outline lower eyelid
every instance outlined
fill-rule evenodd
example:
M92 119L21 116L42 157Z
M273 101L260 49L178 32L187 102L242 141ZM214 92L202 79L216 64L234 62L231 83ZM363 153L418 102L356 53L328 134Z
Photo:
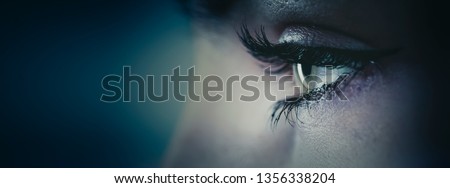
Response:
M363 70L354 72L346 77L341 77L336 81L331 84L327 84L327 86L334 86L339 87L339 91L341 91L345 98L341 98L341 96L337 96L337 89L330 90L329 92L319 92L311 97L311 93L307 93L303 92L296 96L292 96L289 101L278 101L275 105L272 114L271 119L273 126L276 126L278 122L281 118L287 118L289 123L293 125L297 123L304 123L303 120L298 118L299 112L304 108L308 108L312 105L319 104L324 101L329 101L322 98L316 101L312 100L315 96L319 96L326 97L330 92L334 92L336 98L330 98L333 100L337 99L338 100L346 99L351 100L352 97L358 96L366 92L370 92L373 86L378 83L382 80L381 70L374 64L368 66ZM296 119L292 119L293 116Z

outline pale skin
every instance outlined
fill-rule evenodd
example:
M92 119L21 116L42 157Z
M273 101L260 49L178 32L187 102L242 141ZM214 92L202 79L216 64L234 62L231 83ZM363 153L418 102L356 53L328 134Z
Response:
M259 65L257 60L249 54L239 41L235 32L244 16L253 29L259 24L264 24L267 29L269 39L276 42L284 30L281 22L302 23L293 20L285 21L293 17L320 25L325 25L347 33L375 48L402 47L402 51L379 61L385 68L375 83L359 88L368 81L362 77L356 78L349 87L342 89L348 97L348 101L335 100L323 102L310 109L300 112L303 122L292 126L282 118L273 130L269 120L275 102L262 97L255 101L247 102L239 100L239 96L247 93L241 87L233 86L233 102L188 102L167 154L165 165L177 167L386 167L409 166L418 149L412 146L421 137L417 134L416 125L421 124L420 112L416 111L418 107L417 101L417 84L422 73L419 65L414 61L420 61L415 44L417 41L415 33L408 32L416 26L408 18L408 9L399 9L403 2L379 1L323 1L313 4L309 1L304 0L287 5L293 10L278 8L278 12L292 12L286 16L275 16L271 15L278 6L283 8L283 3L274 1L270 12L263 2L253 2L257 8L247 9L245 16L240 14L243 5L232 9L232 20L219 29L209 29L201 24L193 23L196 74L203 76L217 75L225 80L234 75L263 75L264 71ZM285 96L285 92L278 91L278 86L271 88L271 93L279 98ZM257 82L253 84L263 93L265 83ZM277 76L292 75L292 70ZM285 87L293 88L296 83L291 82Z

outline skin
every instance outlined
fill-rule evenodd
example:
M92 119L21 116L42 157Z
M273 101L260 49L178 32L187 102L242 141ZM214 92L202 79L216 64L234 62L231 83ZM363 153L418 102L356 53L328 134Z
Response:
M358 76L343 90L349 101L333 100L319 103L310 109L301 109L297 112L303 122L292 126L282 119L273 130L269 122L271 111L275 102L262 97L255 101L247 102L239 100L239 96L248 92L235 85L232 92L234 98L232 102L188 102L167 154L165 165L172 167L403 167L416 166L421 159L422 148L416 146L422 139L419 133L420 125L425 121L419 109L424 110L423 102L417 102L427 94L418 89L418 84L426 91L426 80L422 79L424 74L420 64L422 57L419 52L420 32L411 32L418 27L411 17L414 9L403 1L349 0L332 1L302 0L296 2L290 1L255 1L239 2L231 8L227 18L215 28L199 21L193 23L196 74L203 76L218 75L224 80L234 75L263 75L264 71L257 60L248 53L237 38L235 30L245 18L247 24L254 29L263 24L271 41L276 41L287 26L305 26L316 25L325 30L347 35L376 49L402 48L399 52L376 62L383 66L383 71L374 73L369 76ZM277 91L278 85L274 84L270 92L279 99L293 90ZM253 84L263 93L265 88L262 81ZM292 88L296 85L292 82L285 87ZM293 75L291 70L283 75ZM197 85L196 90L200 92L201 88ZM370 77L376 81L370 82Z

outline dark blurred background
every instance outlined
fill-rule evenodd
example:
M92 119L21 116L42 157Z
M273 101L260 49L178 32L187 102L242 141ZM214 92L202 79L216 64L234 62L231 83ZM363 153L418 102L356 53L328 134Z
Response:
M93 0L89 1L29 1L2 2L0 7L1 21L0 37L1 41L1 80L0 167L158 167L168 144L181 111L181 103L172 100L164 103L138 103L132 94L132 103L106 103L99 101L102 92L101 79L108 74L122 74L122 66L130 64L133 73L143 75L168 75L175 66L187 67L192 63L191 32L188 18L182 14L176 1L128 1Z

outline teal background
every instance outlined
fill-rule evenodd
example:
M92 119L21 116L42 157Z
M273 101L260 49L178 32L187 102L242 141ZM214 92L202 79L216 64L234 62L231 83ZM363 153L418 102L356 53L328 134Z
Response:
M186 68L192 64L192 45L189 20L180 10L176 1L114 1L99 0L95 1L47 1L25 2L21 1L2 5L1 53L1 92L2 104L0 142L2 150L0 167L159 167L172 135L182 108L182 103L172 100L162 103L145 102L137 103L132 92L132 102L105 103L100 101L100 96L104 92L101 86L101 79L108 74L121 74L123 65L131 65L133 73L143 75L169 75L174 67L179 66Z

